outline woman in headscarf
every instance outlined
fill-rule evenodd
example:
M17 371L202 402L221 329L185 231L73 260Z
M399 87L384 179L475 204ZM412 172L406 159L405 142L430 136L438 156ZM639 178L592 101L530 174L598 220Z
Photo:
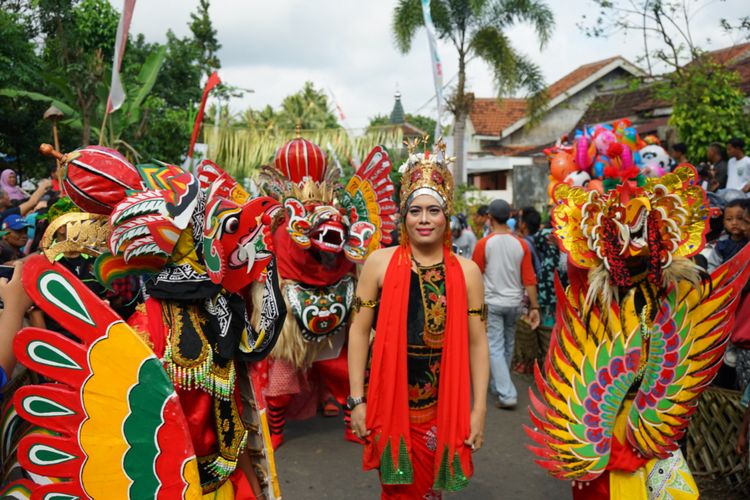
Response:
M482 276L476 263L452 253L449 220L452 205L453 181L446 164L428 155L411 155L402 177L400 246L377 250L365 262L358 284L354 319L350 330L348 359L351 394L348 399L354 434L365 442L364 469L379 469L383 499L440 498L440 490L456 491L465 487L473 473L471 454L482 446L489 373L489 361ZM376 325L367 392L364 387L371 328Z
M31 196L17 185L17 175L15 171L11 169L5 169L0 176L0 189L9 195L8 196L12 204L16 204L29 198Z

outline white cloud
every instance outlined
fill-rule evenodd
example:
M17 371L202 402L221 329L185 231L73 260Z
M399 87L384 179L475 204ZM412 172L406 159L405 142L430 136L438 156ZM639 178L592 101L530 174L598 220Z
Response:
M363 0L282 0L271 2L260 0L212 0L210 14L222 48L219 54L222 64L221 77L234 86L254 89L255 93L232 101L231 106L236 112L248 107L278 106L283 97L300 89L306 79L333 91L353 127L364 127L372 115L391 112L394 92L398 84L406 112L414 112L434 95L426 35L420 29L409 54L403 55L396 49L391 31L391 16L396 0L367 1ZM592 3L586 0L568 1L548 1L556 15L556 29L548 45L541 52L534 31L526 26L515 27L509 32L514 45L540 65L548 82L552 82L581 65L618 54L635 61L643 46L638 33L606 39L587 39L576 26L584 13L594 14ZM189 35L190 12L196 10L197 0L183 0L137 2L131 29L132 33L143 33L148 41L164 41L169 28L179 36ZM712 38L710 49L732 44L718 29L718 18L747 14L744 0L727 0L700 12L693 21L695 42L703 46L705 38ZM480 60L469 64L468 87L479 96L494 95L492 75ZM458 71L455 51L451 46L441 43L440 50L446 81ZM422 114L434 114L434 103L421 110ZM122 8L119 1L111 0L117 9Z

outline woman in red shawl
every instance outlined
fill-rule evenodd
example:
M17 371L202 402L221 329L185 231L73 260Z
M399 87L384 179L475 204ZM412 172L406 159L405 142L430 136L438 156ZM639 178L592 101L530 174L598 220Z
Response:
M366 260L358 284L354 319L350 330L348 359L353 432L365 442L364 469L379 469L383 499L440 498L439 490L456 491L465 487L473 472L471 453L482 447L489 371L488 347L484 320L483 285L480 270L473 262L451 253L448 225L453 191L452 177L444 162L422 155L412 155L403 172L401 192L401 246L376 251ZM371 328L377 325L371 353L368 387L365 394L365 377Z

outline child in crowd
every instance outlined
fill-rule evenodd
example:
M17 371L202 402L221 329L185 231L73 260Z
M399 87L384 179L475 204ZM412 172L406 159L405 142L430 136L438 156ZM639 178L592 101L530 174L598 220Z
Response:
M738 253L748 241L745 232L745 207L747 203L747 199L734 199L727 204L724 210L723 225L727 237L719 240L707 257L708 263L708 273L712 272L722 264Z
M750 282L744 285L738 307L735 314L735 325L730 339L731 347L734 351L736 356L736 373L738 385L741 390L745 389L750 383ZM740 207L740 215L743 234L745 242L750 238L750 200L742 200Z

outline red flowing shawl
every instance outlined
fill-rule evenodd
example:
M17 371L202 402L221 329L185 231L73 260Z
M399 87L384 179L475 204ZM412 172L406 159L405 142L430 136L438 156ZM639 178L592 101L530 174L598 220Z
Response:
M379 468L382 484L411 484L413 480L407 377L407 321L411 272L410 248L399 247L391 258L384 279L372 356L367 402L366 427L371 430L370 441L365 445L363 465L365 470ZM468 330L468 301L464 274L458 259L446 248L445 253L447 310L438 395L437 426L437 448L434 467L435 479L434 488L455 491L464 488L473 474L471 448L464 443L470 433L470 388Z

